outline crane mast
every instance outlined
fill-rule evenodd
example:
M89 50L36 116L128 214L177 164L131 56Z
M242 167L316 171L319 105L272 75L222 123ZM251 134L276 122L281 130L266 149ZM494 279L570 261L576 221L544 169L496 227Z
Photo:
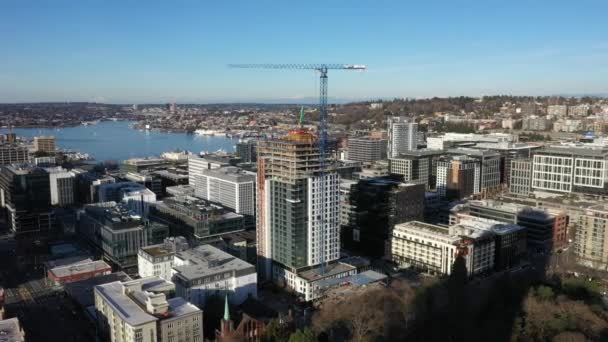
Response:
M320 231L321 235L320 240L320 272L322 276L325 272L325 256L326 252L325 239L325 233L327 228L326 213L326 197L325 193L326 187L326 164L328 148L327 116L327 111L328 93L327 89L328 85L328 70L365 70L367 66L356 64L229 64L228 66L232 68L274 69L317 70L320 74L319 113L318 133L319 145L319 173L320 207L321 209L319 215L315 218L321 227Z

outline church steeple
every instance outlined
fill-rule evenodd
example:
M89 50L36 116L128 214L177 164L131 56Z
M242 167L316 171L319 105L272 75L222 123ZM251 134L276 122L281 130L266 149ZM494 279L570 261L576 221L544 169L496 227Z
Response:
M223 320L227 322L228 321L230 321L229 302L228 304L228 294L226 294L225 297L225 302L224 315Z

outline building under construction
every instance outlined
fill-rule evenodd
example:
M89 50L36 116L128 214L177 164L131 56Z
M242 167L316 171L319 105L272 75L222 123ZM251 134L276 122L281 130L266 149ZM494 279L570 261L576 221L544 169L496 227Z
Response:
M339 259L339 178L335 166L335 143L330 143L327 151L326 166L322 167L317 136L303 129L295 129L281 139L260 141L258 145L257 220L258 273L261 281L272 281L291 287L299 293L304 294L307 290L296 284L297 275L319 267L320 273L331 272L332 265L326 264Z

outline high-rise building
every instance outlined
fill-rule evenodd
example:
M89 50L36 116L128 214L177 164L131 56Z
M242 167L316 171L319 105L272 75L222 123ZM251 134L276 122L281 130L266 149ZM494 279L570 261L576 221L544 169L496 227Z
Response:
M108 341L119 342L173 342L177 341L190 342L199 342L204 340L202 311L194 305L179 297L168 299L166 293L157 290L171 285L156 276L123 282L117 281L95 286L94 291L97 324L99 331Z
M52 229L54 222L54 216L51 207L51 191L49 174L44 169L34 167L30 165L23 165L21 166L14 165L0 167L0 198L2 206L7 212L7 219L9 228L16 234L43 232L47 232Z
M160 169L165 169L171 165L171 161L167 159L163 158L132 158L124 161L120 166L121 170L125 173L140 173L148 171L154 171Z
M55 142L55 137L51 136L36 136L38 137L34 137L34 148L36 152L53 153L55 153L56 149Z
M521 106L520 110L521 114L526 115L532 115L536 114L537 110L537 106L535 102L525 102L527 103L522 103Z
M292 130L288 135L280 139L260 141L258 147L257 222L258 272L262 280L271 280L285 284L307 298L312 290L311 284L297 284L293 281L304 271L317 272L311 269L338 259L340 246L339 227L339 219L340 181L335 168L333 155L326 161L325 172L321 174L318 142L315 135L305 130ZM321 276L313 280L318 280L332 275L334 270L339 269L327 264ZM335 147L331 146L328 153L332 155Z
M494 151L488 150L479 150L468 148L458 148L456 149L451 149L447 152L452 155L464 155L478 161L480 166L480 175L475 186L475 193L482 192L486 192L496 190L500 187L501 175L501 170L500 166L501 158L500 154Z
M418 129L418 124L413 122L408 122L407 118L403 117L388 117L388 142L387 153L389 158L393 158L399 156L400 153L417 149Z
M568 109L568 115L570 116L579 117L586 117L588 114L590 109L590 105L586 104L580 104L582 105L569 106Z
M351 180L347 179L340 179L340 224L342 227L349 226L353 225L355 218L355 207L351 203L351 195L354 189L357 185L358 181Z
M79 232L102 252L105 260L112 263L123 270L137 267L137 256L140 248L149 245L162 243L169 234L168 226L160 223L144 220L134 215L124 205L117 205L113 202L107 202L94 205L88 205L79 214Z
M450 233L457 233L458 229L453 229L453 227L466 227L470 229L479 230L490 231L494 233L495 246L494 265L496 270L504 270L518 265L526 256L527 245L526 228L516 224L506 224L499 221L472 216L471 215L458 213L454 216L454 221L450 227Z
M439 158L437 162L437 179L436 184L437 192L441 198L456 199L460 199L479 192L480 164L478 160L464 155L458 156L444 156Z
M500 183L508 186L510 183L510 175L511 161L515 159L526 158L531 158L534 151L540 149L541 146L532 144L522 143L498 142L500 143L479 143L472 147L475 149L488 150L496 152L500 154Z
M0 165L4 165L17 164L25 163L29 161L29 152L27 147L23 145L19 144L11 143L7 143L3 144L0 144Z
M51 201L52 205L63 207L71 205L75 203L75 174L60 167L58 168L48 168L47 171L49 174L50 185Z
M387 151L387 139L376 139L369 137L354 137L348 139L348 160L363 162L372 162L378 160L386 159Z
M532 159L512 159L511 162L510 172L509 191L510 193L524 196L528 196L531 190L532 174Z
M555 118L563 118L567 116L568 112L568 106L566 105L550 105L548 106L547 107L547 114Z
M216 162L212 160L193 155L188 155L188 167L189 185L193 187L195 190L200 187L197 183L197 177L201 175L203 170L222 167L223 166L229 166L229 163ZM197 191L203 191L202 188Z
M552 146L534 152L533 160L532 179L532 189L536 190L556 192L571 192L593 194L608 194L608 149L601 147L567 146Z
M523 118L522 123L522 130L539 131L545 131L551 128L551 122L545 117L540 117L533 115Z
M240 158L241 162L248 163L257 162L257 140L250 139L248 140L243 140L238 142L235 146L235 152L236 156Z
M213 169L206 169L202 170L200 175L195 176L197 186L195 189L195 195L199 197L214 203L218 203L233 210L237 213L245 216L246 220L250 225L254 225L255 221L255 186L256 178L255 173L242 171L240 168L230 166Z
M390 238L393 227L397 224L415 220L422 220L424 215L425 185L421 184L406 183L386 177L361 180L353 188L350 194L350 201L353 219L349 226L343 228L343 234L342 241L347 249L369 257L390 257Z
M608 246L605 241L608 241L608 206L605 204L601 204L586 209L580 216L578 226L576 230L575 245L575 252L580 259L581 264L597 269L608 270Z
M166 198L162 201L156 202L150 209L150 219L154 221L162 222L168 225L174 235L180 235L202 242L206 242L219 237L224 234L245 230L244 216L228 210L221 206L211 204L207 201L199 198L187 196L176 196L174 197Z
M401 153L398 157L390 158L389 161L389 170L390 174L395 174L403 176L403 180L406 182L418 184L425 184L426 188L429 189L435 188L436 180L436 172L433 172L433 166L436 166L436 161L443 152L439 150L421 149L419 150L409 151Z
M548 251L563 246L567 241L567 236L568 218L562 211L528 207L514 203L507 203L490 200L482 201L469 201L464 205L454 208L452 212L458 212L465 213L472 216L499 221L505 223L517 224L527 229L527 245L532 249L539 251ZM454 223L452 216L449 220Z

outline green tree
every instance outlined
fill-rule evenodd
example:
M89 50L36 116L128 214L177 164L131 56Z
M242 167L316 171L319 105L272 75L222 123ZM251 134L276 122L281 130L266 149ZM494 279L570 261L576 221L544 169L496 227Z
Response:
M550 287L541 285L536 288L536 297L541 301L546 301L551 300L554 298L554 294L552 288Z
M272 319L266 327L266 328L262 337L262 342L287 342L289 339L289 333L284 325L280 323L277 319Z
M316 334L308 327L302 330L299 329L295 332L290 335L288 342L316 342L317 340Z

